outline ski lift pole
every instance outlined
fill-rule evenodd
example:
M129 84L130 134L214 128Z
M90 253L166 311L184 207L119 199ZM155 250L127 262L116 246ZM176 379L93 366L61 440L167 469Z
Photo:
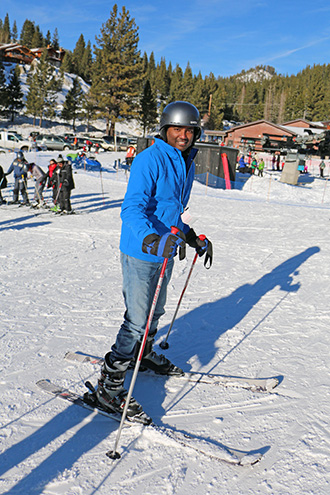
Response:
M140 366L148 335L151 324L158 299L159 294L163 283L164 276L168 261L168 258L165 258L162 265L158 281L154 295L146 326L144 334L136 361L130 385L126 399L125 406L123 411L114 446L114 449L107 452L106 455L113 460L120 459L121 456L117 450L124 422L126 418L128 408L133 391L137 376ZM171 226L171 234L176 234L179 230L178 228Z
M198 257L198 253L196 252L190 269L183 289L181 294L174 314L169 328L167 334L165 338L159 345L161 349L165 350L169 348L169 345L167 341L171 331L178 312L185 292L187 288L193 269L196 263ZM204 235L200 235L199 238L201 240L205 240L206 236Z

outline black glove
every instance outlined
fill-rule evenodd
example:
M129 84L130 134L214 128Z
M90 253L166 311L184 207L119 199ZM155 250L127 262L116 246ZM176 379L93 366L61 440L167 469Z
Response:
M161 257L171 259L177 254L177 250L179 247L179 258L180 260L184 259L185 255L185 236L182 231L179 230L176 235L169 232L161 236L154 233L147 236L144 238L142 246L142 251L145 253L150 254Z
M206 237L202 235L198 237L194 230L191 228L186 235L186 240L187 244L195 249L199 256L203 256L206 252L206 254L204 262L204 266L208 269L212 266L213 256L213 249L211 241L206 238ZM210 264L207 266L208 262Z

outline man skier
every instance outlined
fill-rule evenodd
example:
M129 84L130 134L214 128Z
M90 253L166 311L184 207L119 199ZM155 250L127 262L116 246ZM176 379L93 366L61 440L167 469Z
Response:
M8 170L4 175L7 176L14 172L14 178L15 180L13 192L13 200L8 204L18 204L19 192L20 190L23 200L22 205L29 205L29 201L27 191L27 162L22 151L19 151L15 160L13 161Z
M179 249L180 259L184 259L185 242L194 248L200 256L207 253L206 259L212 262L212 243L206 238L202 242L193 230L184 222L182 216L188 202L194 178L195 167L193 159L197 152L192 146L201 134L200 116L196 107L187 102L177 101L166 106L160 118L160 135L152 146L137 155L132 166L130 177L121 212L122 225L120 245L123 282L123 292L126 308L123 322L111 351L106 354L96 393L97 400L104 409L122 413L128 393L123 386L126 372L130 364L136 359L144 333L163 261L168 258L164 279L158 298L145 347L140 369L152 369L156 374L173 375L183 375L182 369L174 365L163 355L158 355L152 350L159 318L164 314L167 286L171 277L175 255ZM141 405L131 396L127 412L127 419L149 424L152 420L143 410ZM171 225L176 227L180 230L176 235L171 233Z

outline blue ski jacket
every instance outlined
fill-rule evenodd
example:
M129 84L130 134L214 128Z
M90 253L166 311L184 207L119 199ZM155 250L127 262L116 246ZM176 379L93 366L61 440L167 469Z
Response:
M121 211L122 227L120 245L120 250L125 254L142 260L154 262L162 262L164 258L142 252L142 244L145 237L150 234L154 233L162 235L169 231L172 225L187 233L190 227L182 221L181 216L188 203L194 178L195 166L193 160L198 150L193 148L186 162L180 151L160 139L156 138L154 144L137 155L132 164L129 181Z
M26 166L27 162L20 162L16 159L15 159L10 166L7 172L6 171L6 175L10 175L14 170L14 178L17 179L26 178L27 176L27 170Z

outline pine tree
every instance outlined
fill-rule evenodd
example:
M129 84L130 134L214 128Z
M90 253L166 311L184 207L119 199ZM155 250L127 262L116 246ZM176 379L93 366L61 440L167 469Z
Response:
M33 115L34 119L38 116L39 118L39 125L42 126L43 117L53 118L56 114L56 101L57 95L61 88L62 82L60 78L56 74L53 67L47 61L47 51L45 50L40 60L36 63L35 68L31 68L28 78L28 85L29 87L27 97L26 112Z
M156 89L155 86L155 78L156 66L155 61L154 54L155 53L151 52L149 59L148 65L147 72L145 76L146 79L144 80L149 80L149 81L151 88L151 89L154 93Z
M49 30L48 29L44 42L44 46L47 47L51 45L51 34Z
M148 60L148 56L146 52L144 52L142 59L142 71L144 75L145 78L146 76L148 71L148 67L149 63Z
M52 42L51 44L55 50L59 50L60 46L59 41L59 37L57 28L55 28L53 33Z
M77 76L73 81L72 88L68 92L66 96L61 115L63 119L68 122L72 121L73 131L75 131L75 123L77 119L80 116L82 107L83 99L83 92L79 81Z
M202 77L201 72L197 76L194 80L193 90L189 99L190 102L196 106L201 114L202 115L207 112L208 108L208 102L209 98L205 86L204 81Z
M142 74L142 61L138 47L138 31L134 19L130 18L129 11L122 7L122 12L118 15L118 7L114 4L110 17L102 27L100 36L96 37L97 45L95 49L95 61L93 65L92 85L91 90L92 96L97 102L99 116L106 118L106 133L114 134L116 120L120 117L129 119L137 116L136 100L141 86Z
M42 33L39 26L36 26L35 29L32 39L31 44L31 48L39 48L43 47L44 42Z
M170 90L169 97L167 103L169 103L175 101L181 101L185 99L185 90L183 80L183 73L181 67L177 64L172 74L170 86Z
M7 91L7 87L5 74L3 65L1 61L0 62L0 116L4 116L6 115L7 105L7 95L8 95Z
M11 70L9 82L7 88L7 112L10 117L12 123L13 122L16 114L24 107L23 98L23 93L21 87L20 79L19 74L20 74L19 70L19 66L15 65L17 66Z
M86 82L90 84L92 79L92 68L93 64L92 55L91 44L89 40L88 42L84 52L82 59L82 65L81 63L82 72L81 76Z
M37 70L33 70L31 68L28 75L27 80L28 90L26 102L26 107L25 111L27 115L33 115L33 125L36 125L36 118L40 114L42 110L43 102L42 96L39 91L40 86L38 74Z
M141 107L139 119L142 125L143 129L143 135L145 136L146 131L152 128L156 124L157 120L157 103L152 92L151 86L149 80L147 80L144 87L140 100L140 107Z
M66 50L61 66L61 71L69 73L73 73L74 71L74 67L72 51Z
M190 100L194 87L194 83L192 71L190 65L188 61L185 71L183 75L184 95L183 100Z
M2 37L3 43L9 43L11 39L10 22L8 13L7 13L4 20L2 31Z
M92 119L96 116L97 108L97 103L91 93L91 91L88 92L88 93L84 95L83 99L82 110L82 119L83 117L86 123L86 132L89 132L89 126Z
M169 71L166 66L165 58L161 58L161 62L157 65L156 69L155 80L155 85L157 97L160 102L160 110L162 111L165 104L169 97L170 87L170 82L171 80Z
M29 48L33 47L32 46L32 41L35 30L35 27L33 22L27 19L26 19L23 25L21 32L20 39L20 43L25 46Z
M16 20L14 20L12 30L12 38L11 38L13 43L17 42L18 38L18 31L17 27Z
M83 34L81 34L75 46L73 53L73 55L74 73L80 76L82 76L83 75L82 62L86 47L86 46Z

